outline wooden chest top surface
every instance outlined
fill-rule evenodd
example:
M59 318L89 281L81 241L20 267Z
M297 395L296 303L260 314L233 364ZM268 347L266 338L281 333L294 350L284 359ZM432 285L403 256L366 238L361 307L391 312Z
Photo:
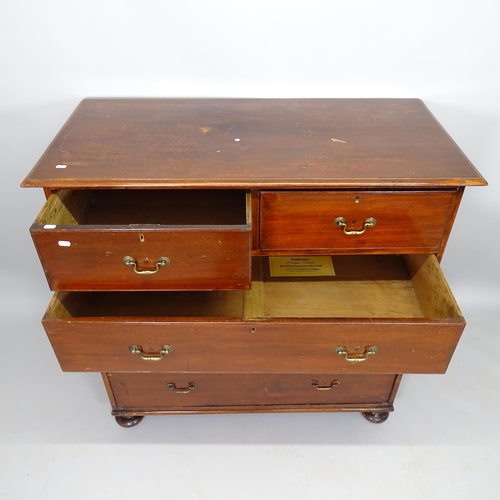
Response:
M366 186L371 187L432 187L486 185L485 181L420 100L416 99L85 99L79 105L22 184L23 187L76 188L163 187L239 188L327 188Z

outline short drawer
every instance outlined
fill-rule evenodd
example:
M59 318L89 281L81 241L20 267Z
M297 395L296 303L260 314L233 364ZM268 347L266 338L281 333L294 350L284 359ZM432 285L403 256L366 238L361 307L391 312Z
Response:
M456 190L448 190L427 191L262 191L261 196L260 242L262 250L319 250L334 253L438 253L452 212Z
M227 406L277 405L329 404L384 404L388 402L396 377L392 375L298 374L243 374L233 373L225 374L203 373L138 374L124 373L112 373L107 375L117 407L132 409L137 408L163 408Z
M274 373L386 373L444 373L466 323L447 285L435 256L419 255L398 256L370 255L366 256L336 256L332 258L337 275L330 278L270 278L263 269L263 259L255 259L252 291L187 292L60 292L55 295L42 321L62 368L66 371L131 372L165 372Z
M177 190L99 190L61 191L52 195L30 230L50 287L54 290L92 290L245 289L250 286L250 212L247 208L247 196L245 191Z

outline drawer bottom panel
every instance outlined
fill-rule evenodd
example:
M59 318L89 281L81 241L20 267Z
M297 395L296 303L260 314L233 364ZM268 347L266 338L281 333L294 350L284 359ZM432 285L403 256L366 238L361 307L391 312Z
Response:
M391 395L396 379L396 375L336 375L314 374L255 374L171 373L163 374L141 373L109 373L104 376L108 379L112 403L115 408L135 408L162 409L203 407L207 409L220 406L291 405L342 404L351 405L387 405L391 399Z

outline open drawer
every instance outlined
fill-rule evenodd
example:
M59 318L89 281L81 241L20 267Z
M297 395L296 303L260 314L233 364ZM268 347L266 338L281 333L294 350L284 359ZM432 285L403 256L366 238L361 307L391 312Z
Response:
M51 195L30 230L50 287L54 290L154 290L185 289L189 290L246 289L250 287L250 239L251 227L248 194L243 190L161 190L124 189L120 190L63 190Z
M62 368L68 371L132 372L302 373L442 373L446 370L465 323L434 255L372 256L333 256L332 260L336 275L322 278L271 278L266 268L267 258L255 258L252 291L87 293L69 292L55 294L42 322Z

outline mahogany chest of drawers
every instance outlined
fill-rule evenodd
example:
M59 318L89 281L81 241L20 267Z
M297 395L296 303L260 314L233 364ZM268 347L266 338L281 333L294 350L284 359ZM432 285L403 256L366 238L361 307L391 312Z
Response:
M322 411L357 411L373 422L383 422L392 410L398 385L404 373L444 373L466 324L439 266L465 186L487 184L419 99L87 99L82 101L21 186L43 188L48 199L30 231L50 287L55 293L42 322L63 371L100 371L119 425L135 426L145 415L179 413Z

